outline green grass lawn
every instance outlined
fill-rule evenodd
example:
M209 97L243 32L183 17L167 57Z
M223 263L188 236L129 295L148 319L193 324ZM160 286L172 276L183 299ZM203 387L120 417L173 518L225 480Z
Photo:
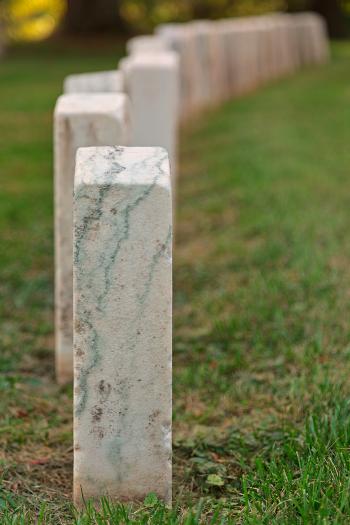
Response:
M97 49L41 45L13 50L0 65L0 487L0 524L187 524L348 524L350 520L350 64L350 44L337 44L331 65L308 70L234 102L187 125L181 136L181 175L179 179L175 260L174 383L174 511L167 511L151 497L139 509L129 509L104 501L100 513L90 508L80 515L71 507L72 473L72 389L54 385L53 358L52 110L66 73L115 67L121 48L110 43Z

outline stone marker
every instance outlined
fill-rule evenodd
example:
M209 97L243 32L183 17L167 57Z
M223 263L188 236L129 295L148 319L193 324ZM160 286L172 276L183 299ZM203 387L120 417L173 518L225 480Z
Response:
M256 85L259 86L263 85L270 81L274 76L274 65L279 62L274 60L274 49L276 45L276 25L269 16L257 16L252 18L252 26L255 36L255 54L257 58L257 66Z
M212 95L214 88L212 84L212 66L211 59L212 55L210 50L211 40L212 22L205 20L195 20L189 23L194 35L194 43L197 60L198 77L196 90L197 108L201 110L208 107L213 104ZM216 78L214 82L218 82Z
M129 105L126 94L72 94L61 96L57 102L55 110L54 154L55 158L55 327L56 373L59 384L73 380L73 356L72 303L73 299L72 264L72 226L73 183L74 175L76 150L81 146L127 144L128 140Z
M323 18L315 13L309 13L305 12L294 15L294 22L296 29L300 64L304 65L308 65L316 63L325 63L329 58L329 44L325 22Z
M211 101L213 105L221 104L224 99L227 89L227 82L228 76L226 60L227 56L225 48L225 41L222 37L221 33L218 29L218 22L212 22L211 24L209 37L210 63L210 74L211 96Z
M74 194L74 351L75 355L74 422L74 499L76 504L82 503L82 497L96 499L102 496L108 496L119 501L141 501L148 493L154 492L167 503L171 502L171 411L172 251L172 201L168 156L164 148L139 148L105 147L101 148L83 148L78 150Z
M221 20L216 23L224 43L226 69L226 89L223 97L227 99L241 95L252 89L254 85L254 73L256 76L256 65L257 59L254 53L254 42L251 37L252 31L249 31L249 24L243 19L238 18L234 20L230 19L225 20ZM255 64L251 63L255 58ZM254 28L254 34L257 34Z
M116 71L103 71L99 72L70 75L65 78L64 83L64 93L92 93L115 92L124 92L124 85L123 76L120 71L114 70Z
M325 63L329 58L329 44L326 23L322 16L315 13L309 13L310 20L309 24L310 24L312 55L315 63Z
M134 146L161 146L167 149L171 162L172 174L176 174L177 133L179 102L179 66L177 54L169 50L168 52L146 53L138 53L123 60L120 65L125 77L126 91L131 101L131 127L132 131L130 144Z
M198 94L200 89L198 85L200 81L200 70L201 66L196 51L196 35L190 24L162 24L156 28L156 34L165 40L167 44L173 51L177 53L179 59L180 91L180 100L179 109L181 121L185 121L193 115L199 108Z
M293 19L293 15L281 14L274 14L272 17L276 25L277 37L277 41L276 43L280 53L280 70L281 76L287 75L294 71L296 66L297 51L293 41L291 38L291 24L294 24Z

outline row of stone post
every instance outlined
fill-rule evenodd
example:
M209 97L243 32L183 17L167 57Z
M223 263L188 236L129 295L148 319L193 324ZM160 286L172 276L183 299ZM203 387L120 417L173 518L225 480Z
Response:
M55 112L54 148L55 158L55 338L57 381L63 384L74 381L74 497L77 504L82 497L95 499L105 495L121 500L139 500L152 491L169 503L171 499L171 399L172 205L177 167L177 133L179 122L205 108L250 91L271 80L290 73L307 64L319 63L327 59L328 47L323 21L315 14L277 15L211 22L202 21L158 27L155 35L136 37L127 43L128 56L121 61L118 70L68 76L64 83L64 93L57 101Z
M183 24L166 24L156 28L156 34L166 42L169 48L178 51L181 67L181 118L185 119L204 108L248 92L269 81L289 74L306 65L320 63L326 60L329 52L327 34L323 19L315 13L302 13L300 14L274 14L257 17L229 19L214 21L196 21Z

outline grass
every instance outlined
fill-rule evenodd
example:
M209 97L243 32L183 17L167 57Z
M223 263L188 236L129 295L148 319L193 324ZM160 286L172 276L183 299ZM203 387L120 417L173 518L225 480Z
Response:
M0 66L0 295L0 463L1 467L0 504L1 523L8 524L184 524L347 524L350 520L350 221L349 206L350 184L350 44L334 46L334 60L326 67L308 70L209 113L190 123L182 133L175 260L174 393L174 510L168 511L151 495L139 508L128 508L104 500L98 512L88 505L82 514L74 510L70 502L72 483L71 388L59 388L53 382L52 159L51 128L52 109L66 73L114 67L120 49L110 44L98 49L68 49L58 45L15 49Z

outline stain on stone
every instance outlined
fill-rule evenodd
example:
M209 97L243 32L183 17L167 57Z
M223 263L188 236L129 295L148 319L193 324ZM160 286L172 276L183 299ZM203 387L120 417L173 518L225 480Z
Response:
M140 193L132 202L128 202L124 208L120 209L120 215L121 225L119 226L118 237L116 240L115 246L109 257L109 260L104 269L104 288L101 293L97 298L98 307L102 311L104 311L105 305L105 300L110 290L112 279L111 277L115 262L121 250L122 245L128 240L130 227L130 217L132 213L139 205L143 201L150 195L157 182L158 174L152 183L146 189L142 189Z
M80 321L82 320L76 319L75 323L74 324L75 331L79 333L77 334L81 334L84 330L84 324Z
M109 445L107 456L111 463L117 467L115 472L117 481L122 481L124 473L122 472L121 463L123 441L119 433L112 440Z
M81 357L85 355L85 353L81 348L77 348L75 351L75 355L78 357Z
M89 431L89 434L92 435L100 441L105 437L105 431L104 427L98 425L93 425Z
M160 247L153 256L151 262L147 280L146 280L144 288L144 292L139 297L140 304L144 304L147 297L150 291L156 268L158 263L162 256L164 256L170 246L172 237L172 229L170 225L169 227L165 241L161 244L158 240L158 244Z
M107 401L112 389L111 384L102 379L99 383L98 386L98 390L101 401L102 402L103 402Z
M160 410L156 410L154 411L150 414L150 415L148 419L149 421L149 425L152 425L160 414Z
M118 415L122 417L126 416L126 412L127 414L128 409L129 408L125 407L123 409L118 412Z
M95 423L101 421L101 420L103 413L103 409L97 405L96 405L92 408L91 412L92 418L92 422Z

